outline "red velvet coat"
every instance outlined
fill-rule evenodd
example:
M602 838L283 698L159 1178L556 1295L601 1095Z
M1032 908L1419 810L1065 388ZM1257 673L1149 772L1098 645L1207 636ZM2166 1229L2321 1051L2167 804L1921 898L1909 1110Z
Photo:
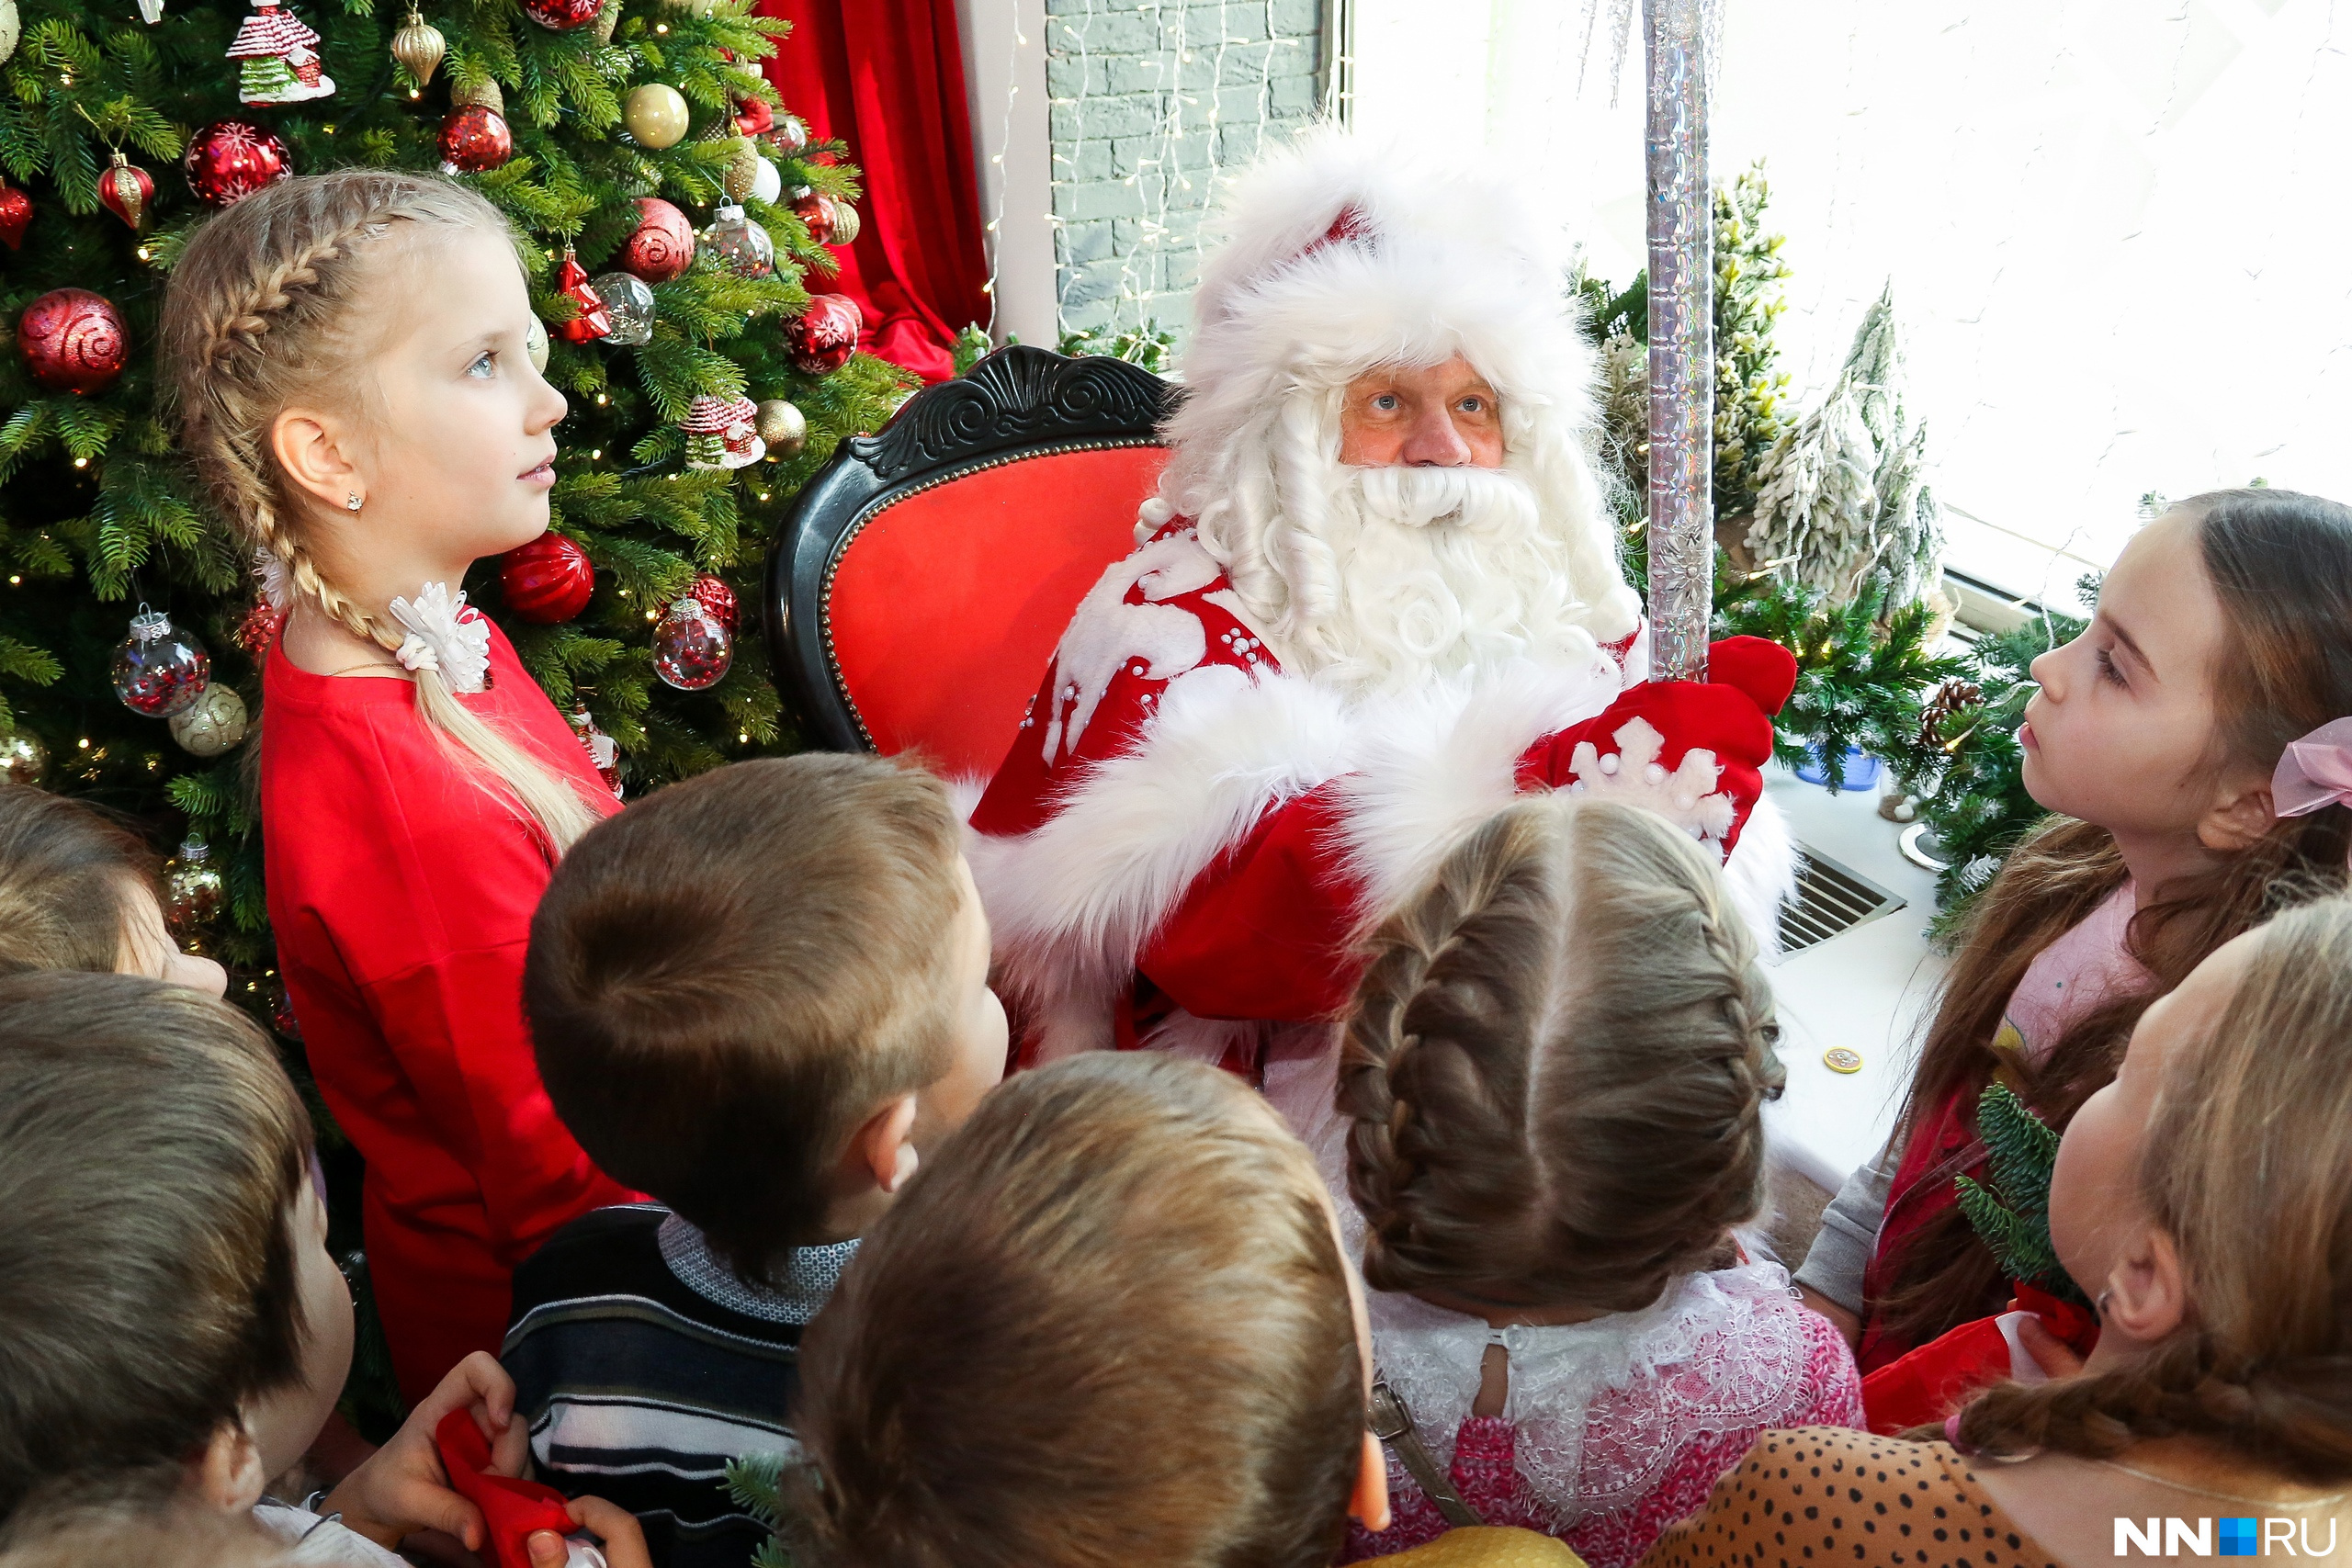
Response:
M1027 1011L1030 1059L1114 1044L1172 1047L1253 1073L1287 1027L1322 1027L1345 1010L1360 969L1351 951L1366 926L1421 883L1464 836L1521 790L1577 783L1577 758L1615 752L1629 720L1657 721L1656 761L1668 777L1645 802L1677 815L1675 797L1756 800L1776 711L1795 671L1785 652L1725 655L1728 669L1762 676L1758 698L1732 686L1645 685L1646 642L1637 635L1566 663L1528 661L1396 695L1351 699L1324 683L1285 672L1186 519L1173 519L1106 572L1079 607L1012 747L972 816L971 860L996 931L1001 970ZM1748 846L1730 864L1750 918L1764 929L1790 874L1790 849L1769 805L1747 820ZM1724 848L1741 840L1731 805L1700 807ZM1638 768L1590 781L1602 789L1639 788Z
M511 1269L557 1227L586 1210L635 1196L596 1170L556 1116L537 1075L519 991L529 921L552 868L537 833L465 773L415 713L413 686L401 679L315 676L273 649L266 663L261 795L268 907L283 973L322 1096L368 1164L362 1214L371 1280L404 1395L418 1400L468 1351L499 1348L508 1314ZM605 811L618 811L571 728L492 627L490 690L458 700L542 756Z

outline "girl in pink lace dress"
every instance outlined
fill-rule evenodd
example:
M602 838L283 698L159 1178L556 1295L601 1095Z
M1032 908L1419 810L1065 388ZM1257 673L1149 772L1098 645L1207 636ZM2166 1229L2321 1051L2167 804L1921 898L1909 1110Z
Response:
M1566 1540L1594 1568L1632 1568L1667 1525L1696 1510L1766 1428L1861 1423L1859 1381L1849 1348L1828 1322L1800 1306L1779 1265L1747 1258L1731 1234L1760 1209L1764 1103L1781 1087L1769 990L1713 860L1662 818L1633 807L1554 795L1509 807L1453 855L1430 887L1379 931L1340 1060L1338 1099L1380 1372L1409 1410L1419 1442L1483 1522L1535 1528ZM1352 1534L1349 1561L1386 1554L1433 1538L1448 1523L1391 1447L1392 1528Z

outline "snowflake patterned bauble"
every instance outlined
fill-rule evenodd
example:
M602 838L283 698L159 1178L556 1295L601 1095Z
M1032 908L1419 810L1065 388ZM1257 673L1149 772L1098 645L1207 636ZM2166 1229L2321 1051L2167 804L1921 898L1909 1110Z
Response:
M226 55L241 62L240 98L247 104L288 104L323 98L335 91L334 82L322 73L319 34L271 0L259 0L251 15L245 17Z
M840 294L812 295L803 313L786 325L786 347L794 367L807 375L824 375L840 369L854 353L863 323L861 310L853 299Z
M127 363L129 341L122 317L111 301L90 290L71 288L53 290L36 299L19 314L17 342L35 379L49 389L85 395L104 391L120 376Z
M690 126L690 112L685 99L677 89L665 84L650 83L633 88L624 102L623 119L629 135L643 147L653 150L668 149L684 139Z
M692 265L696 246L693 226L679 209L660 197L640 197L637 203L639 214L639 226L623 243L616 256L619 267L655 286L682 276Z
M522 0L522 10L531 20L552 31L569 31L596 21L605 0Z
M701 469L733 469L760 460L766 449L757 432L757 407L747 398L705 395L695 398L680 425L686 435L687 467Z
M190 753L200 758L217 757L238 746L248 731L248 714L243 701L232 688L216 682L206 685L196 702L170 717L167 727L175 741Z
M764 228L748 219L742 207L732 204L718 208L715 220L706 238L715 256L736 276L749 279L764 278L774 272L775 246Z
M807 446L808 426L806 416L797 405L785 399L772 399L760 403L757 408L756 431L773 456L786 460L797 457Z
M512 133L502 115L486 105L473 104L454 107L445 119L440 132L441 169L444 174L482 173L500 168L512 158L513 150Z
M196 638L175 628L167 615L142 605L130 623L130 635L117 647L112 662L112 683L123 705L144 716L166 718L190 708L200 699L209 679L209 656Z
M726 675L732 660L733 633L690 592L673 602L654 629L652 653L655 672L663 682L680 691L703 691L714 685Z
M628 272L616 271L596 276L589 283L603 301L612 324L605 341L619 346L638 346L651 341L657 311L655 296L649 285Z
M147 172L130 164L123 152L113 152L109 167L99 175L97 185L98 201L135 231L141 229L153 191L153 179Z
M594 568L584 549L572 539L551 531L499 557L499 581L508 612L533 624L548 625L570 621L585 609L594 592Z
M32 731L20 727L0 739L0 784L38 784L46 773L50 759L47 748Z
M222 209L270 184L292 175L290 152L285 141L272 130L243 120L219 120L202 129L189 140L181 165L192 194L208 205Z

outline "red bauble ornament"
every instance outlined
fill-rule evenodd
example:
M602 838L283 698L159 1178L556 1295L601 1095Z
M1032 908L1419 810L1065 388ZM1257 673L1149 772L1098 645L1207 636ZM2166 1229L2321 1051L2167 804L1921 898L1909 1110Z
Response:
M812 243L821 244L830 243L835 225L832 209L825 197L812 194L797 199L790 204L790 209L804 223Z
M854 352L863 324L862 312L854 299L839 294L812 295L805 312L786 325L786 345L794 367L808 375L828 374L842 367Z
M188 144L181 165L192 193L200 200L214 207L225 207L273 183L290 177L292 171L288 147L273 130L242 120L227 119L215 122L197 132Z
M147 172L130 164L125 153L114 152L110 167L101 172L96 185L99 202L133 230L141 229L153 191L153 179Z
M42 295L26 307L17 322L17 343L36 380L51 389L83 394L103 391L119 377L127 362L129 341L123 320L111 301L89 290L68 287Z
M500 557L499 579L507 609L520 618L537 624L553 624L571 620L588 605L594 591L594 568L584 549L571 538L550 532Z
M555 31L569 31L594 21L603 8L604 0L522 0L522 9L530 19L543 27Z
M264 602L258 602L249 609L232 634L232 638L256 665L262 662L281 634L287 619L287 612Z
M734 117L736 128L741 134L749 137L755 137L765 134L774 125L774 107L763 99L753 98L745 100L741 104Z
M700 603L732 633L740 630L738 600L734 589L714 574L705 573L696 577L687 589L687 593Z
M33 208L28 195L23 190L0 183L0 243L5 243L12 252L20 248L24 233L33 216Z
M572 320L551 326L554 335L577 344L610 335L614 328L611 314L600 294L593 288L571 250L568 246L559 272L559 288L579 305L579 313Z
M482 173L501 167L513 154L512 134L502 116L485 106L475 104L455 107L445 119L440 137L443 173Z
M693 226L678 208L656 197L638 197L640 220L638 228L622 245L616 257L617 266L651 284L666 283L684 274L693 264L695 243Z

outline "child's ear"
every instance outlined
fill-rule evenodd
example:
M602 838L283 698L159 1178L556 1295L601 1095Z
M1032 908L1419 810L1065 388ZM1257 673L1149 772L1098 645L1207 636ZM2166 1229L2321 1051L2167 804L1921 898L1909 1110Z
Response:
M1385 1531L1391 1525L1391 1513L1385 1459L1380 1439L1368 1429L1363 1434L1358 1472L1350 1502L1349 1516L1373 1533Z
M280 468L293 483L337 513L346 509L349 498L356 494L364 504L366 484L340 446L335 431L326 416L303 409L287 409L273 420L268 432L272 451Z
M2189 1309L2186 1275L2171 1235L2152 1224L2138 1236L2133 1238L2106 1280L2100 1302L2102 1319L2130 1339L2144 1345L2166 1339L2188 1319Z
M917 1153L910 1139L917 1111L916 1096L910 1094L881 1106L853 1135L849 1150L852 1162L871 1177L876 1187L884 1193L894 1193L913 1175L918 1164Z
M198 1502L224 1513L240 1514L249 1511L262 1498L268 1478L264 1472L260 1450L242 1420L221 1424L189 1468L187 1486Z
M2197 826L2198 837L2205 848L2220 852L2240 852L2260 840L2277 820L2267 777L2256 781L2249 778L2224 786L2220 797Z

